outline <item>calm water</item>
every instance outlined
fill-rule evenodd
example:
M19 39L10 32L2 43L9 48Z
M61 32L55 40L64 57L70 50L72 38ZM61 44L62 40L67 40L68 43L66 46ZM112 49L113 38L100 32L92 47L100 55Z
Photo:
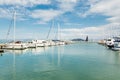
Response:
M25 50L21 51L6 50L5 53L0 53L0 80L120 80L120 52L115 52L108 49L103 46L99 45L95 43L80 43L78 44L74 44L63 46L58 46L42 48L30 49Z

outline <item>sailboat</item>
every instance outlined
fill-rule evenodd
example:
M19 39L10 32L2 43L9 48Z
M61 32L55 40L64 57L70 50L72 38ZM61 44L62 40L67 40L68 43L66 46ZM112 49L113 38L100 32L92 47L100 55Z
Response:
M44 47L56 45L55 44L51 39L50 41L49 37L53 27L54 22L53 22L51 27L50 28L48 32L47 39L48 40L41 40L37 39L29 41L27 44L29 48Z
M45 46L55 46L55 43L52 39L51 37L50 39L50 35L53 29L54 25L54 21L53 19L52 24L48 32L47 39L47 40L43 42Z
M14 37L13 42L7 43L5 45L4 49L8 49L17 50L22 50L27 48L27 45L21 41L16 41L15 38L15 34L16 22L16 11L14 11L13 23L14 31L13 29L14 33L13 36L14 34L13 39Z

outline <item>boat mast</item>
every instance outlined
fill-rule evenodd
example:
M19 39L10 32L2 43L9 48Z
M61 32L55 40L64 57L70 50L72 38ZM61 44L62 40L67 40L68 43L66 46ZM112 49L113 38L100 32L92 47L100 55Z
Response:
M60 38L60 34L59 36L60 28L60 24L58 22L58 41Z
M15 43L15 36L16 24L16 11L14 11L14 23L13 24L14 30L13 33L14 31L13 36L14 34L13 38Z
M54 26L54 21L53 19L52 24L50 28L47 36L47 41L49 39L50 35L51 32Z

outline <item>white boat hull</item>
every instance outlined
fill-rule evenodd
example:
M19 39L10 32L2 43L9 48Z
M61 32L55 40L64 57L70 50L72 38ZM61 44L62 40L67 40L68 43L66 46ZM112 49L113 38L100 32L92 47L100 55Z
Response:
M28 48L36 48L37 47L35 43L29 43L28 46Z
M115 51L120 51L120 42L115 42L114 47L111 49Z
M116 51L120 51L120 47L116 47L112 48L112 50Z
M40 47L44 47L44 43L41 42L44 40L33 40L29 42L28 43L29 48L33 48Z
M22 50L27 48L28 46L27 45L22 43L18 44L12 43L7 44L5 45L4 49L8 49L17 50Z
M42 43L37 43L37 45L36 43L37 47L44 47L44 44Z

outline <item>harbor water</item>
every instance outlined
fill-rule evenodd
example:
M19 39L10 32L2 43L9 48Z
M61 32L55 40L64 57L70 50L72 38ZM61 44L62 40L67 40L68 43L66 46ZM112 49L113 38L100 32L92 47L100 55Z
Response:
M66 45L57 46L45 47L31 48L24 50L5 50L5 52L4 53L0 53L0 80L120 80L120 52L118 51L113 51L108 49L104 46L100 45L96 43L87 43L81 42L81 43Z

